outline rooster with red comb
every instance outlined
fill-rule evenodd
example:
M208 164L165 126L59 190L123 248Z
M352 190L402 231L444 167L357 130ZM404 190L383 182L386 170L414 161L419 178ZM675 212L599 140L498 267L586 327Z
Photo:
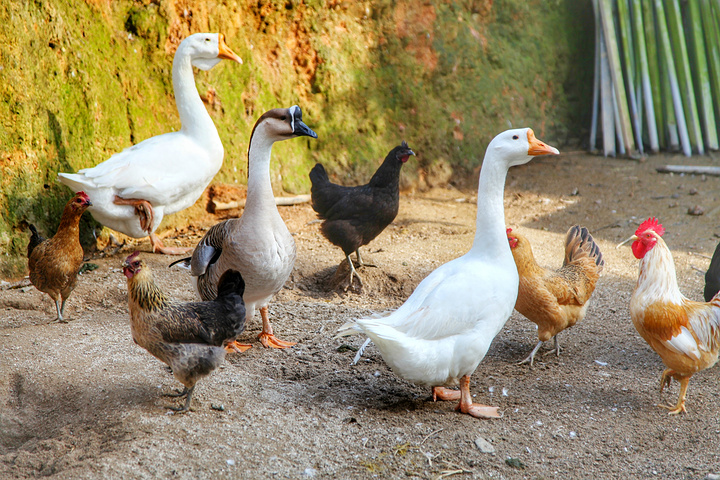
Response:
M673 378L680 382L679 398L675 406L662 406L670 410L670 414L686 413L685 398L690 377L697 372L713 366L717 361L720 348L720 296L716 296L709 302L698 302L687 299L678 288L675 267L671 252L662 238L665 230L656 218L650 218L641 224L633 236L618 246L633 240L632 252L640 261L638 282L630 301L631 318L638 332L661 358L666 367L661 376L660 391L670 384Z

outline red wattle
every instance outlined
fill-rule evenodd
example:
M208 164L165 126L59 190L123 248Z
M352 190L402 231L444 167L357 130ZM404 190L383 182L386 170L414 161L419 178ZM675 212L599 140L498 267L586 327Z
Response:
M648 249L641 241L637 240L632 243L631 248L634 255L637 259L642 259L646 253L647 253Z

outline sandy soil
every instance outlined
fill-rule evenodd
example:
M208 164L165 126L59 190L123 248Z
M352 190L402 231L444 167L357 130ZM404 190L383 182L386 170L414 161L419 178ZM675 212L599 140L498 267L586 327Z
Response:
M361 270L366 285L361 292L333 289L333 273L343 254L323 239L309 204L280 208L298 244L298 260L292 278L270 307L277 336L299 342L295 348L283 351L263 349L255 339L260 327L257 317L242 337L256 346L242 355L229 355L225 365L197 387L191 413L171 416L166 408L178 401L162 396L178 386L166 367L132 342L129 334L126 283L118 266L134 245L108 258L92 259L100 268L83 274L67 308L73 320L70 324L47 324L54 315L54 304L32 287L4 283L0 290L0 478L8 478L334 478L701 478L720 471L719 367L695 375L690 384L686 415L671 417L659 407L658 383L663 363L634 330L627 308L638 270L629 247L615 249L647 216L657 215L668 230L665 236L674 253L681 290L690 298L701 299L703 275L720 234L720 190L717 177L657 175L655 166L666 163L709 164L710 158L656 157L642 163L572 154L541 159L510 171L506 191L507 223L529 237L541 265L559 267L565 230L575 222L587 226L601 245L607 264L585 321L561 335L562 356L541 356L533 368L516 365L537 343L534 325L515 312L472 378L471 389L479 402L499 405L504 415L500 420L480 420L455 413L453 403L430 401L429 390L396 378L372 345L356 367L349 364L362 337L334 340L333 333L345 320L399 306L430 271L467 251L474 235L475 192L448 189L402 194L399 218L364 251L378 267ZM185 271L165 268L172 259L144 252L162 288L182 301L194 299ZM167 241L192 246L206 228L223 217L209 215L194 230L173 233ZM663 396L664 402L675 402L679 388L675 382ZM494 453L483 453L475 444L479 436L493 447ZM692 216L686 212L696 204L705 208L705 216Z

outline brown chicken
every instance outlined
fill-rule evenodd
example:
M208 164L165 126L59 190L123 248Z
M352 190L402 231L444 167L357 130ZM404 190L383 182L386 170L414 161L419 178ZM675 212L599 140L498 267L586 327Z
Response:
M520 278L518 296L515 309L537 325L539 341L528 357L521 362L533 365L535 355L543 343L554 337L555 348L548 353L556 352L559 357L560 351L558 333L574 325L585 316L591 296L604 265L604 261L598 246L586 228L575 225L568 230L565 242L565 257L562 267L557 270L549 270L538 265L535 260L530 243L524 236L507 229L507 236Z
M178 412L188 412L193 392L198 380L208 375L221 364L227 351L234 351L232 345L238 335L244 330L246 313L243 298L245 283L240 273L234 270L228 270L220 277L216 300L184 303L171 301L154 282L150 269L139 257L139 252L135 252L123 262L123 272L127 278L130 316L131 332L134 341L158 359L169 365L176 379L184 385L184 391L166 396L181 397L186 395L186 401L181 408L167 407Z
M688 299L679 291L672 254L662 238L664 229L657 219L651 217L637 229L634 235L620 245L633 240L632 251L636 258L640 259L638 282L630 301L630 313L634 325L641 336L661 358L666 367L661 376L660 391L670 384L672 377L680 382L679 398L675 406L660 405L670 410L670 414L686 413L685 398L690 377L697 372L713 366L717 361L720 348L720 296L713 297L710 302L696 302Z
M78 273L83 261L83 251L79 239L79 222L82 215L88 207L92 205L88 196L82 191L76 194L66 205L63 211L58 229L55 235L49 239L41 238L33 224L29 227L32 233L28 247L28 263L30 280L37 289L47 294L56 302L57 317L53 322L67 323L63 316L66 302L76 285Z

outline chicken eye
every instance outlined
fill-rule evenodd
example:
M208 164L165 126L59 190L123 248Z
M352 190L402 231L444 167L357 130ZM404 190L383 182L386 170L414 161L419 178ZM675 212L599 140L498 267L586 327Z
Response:
M212 40L208 37L206 38L205 39L206 42L210 42Z
M513 135L513 140L517 140L519 139L518 135Z

